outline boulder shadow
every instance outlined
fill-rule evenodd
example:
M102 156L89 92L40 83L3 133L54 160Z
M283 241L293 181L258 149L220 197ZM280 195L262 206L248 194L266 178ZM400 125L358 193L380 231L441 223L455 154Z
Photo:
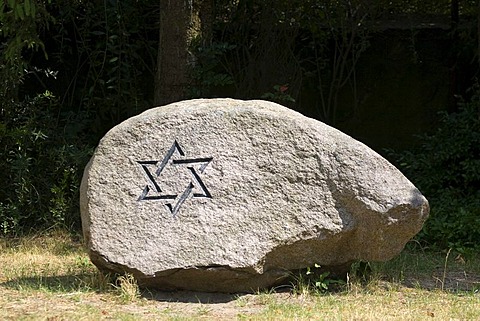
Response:
M171 291L165 291L149 289L144 288L140 291L142 291L142 297L146 299L161 302L195 303L202 304L217 304L226 303L237 300L241 296L247 295L247 293L238 293L200 292L183 290Z

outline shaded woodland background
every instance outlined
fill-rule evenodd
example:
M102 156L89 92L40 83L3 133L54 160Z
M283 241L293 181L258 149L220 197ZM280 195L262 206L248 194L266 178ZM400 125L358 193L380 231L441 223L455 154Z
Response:
M373 148L394 163L422 190L431 203L431 217L417 239L422 245L463 250L479 247L480 231L480 92L478 81L479 57L480 3L471 0L409 1L337 0L318 1L310 0L203 0L199 1L127 0L60 0L56 1L8 0L0 3L0 178L4 185L0 190L0 235L17 236L28 232L60 227L76 232L80 230L78 191L83 169L100 138L116 124L151 107L189 98L229 97L243 99L264 99L274 101L338 128Z

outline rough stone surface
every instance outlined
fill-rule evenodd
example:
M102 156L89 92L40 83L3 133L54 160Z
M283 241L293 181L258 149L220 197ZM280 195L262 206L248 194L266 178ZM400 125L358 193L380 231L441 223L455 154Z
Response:
M429 212L428 202L415 187L397 169L368 147L335 129L274 103L262 101L242 101L227 99L185 101L149 110L120 124L108 132L101 141L85 171L81 189L81 211L84 234L93 263L105 271L134 273L141 285L165 289L184 289L215 292L245 292L275 285L285 280L289 271L317 264L328 267L345 267L354 260L373 261L386 261L399 254L406 242L420 230Z

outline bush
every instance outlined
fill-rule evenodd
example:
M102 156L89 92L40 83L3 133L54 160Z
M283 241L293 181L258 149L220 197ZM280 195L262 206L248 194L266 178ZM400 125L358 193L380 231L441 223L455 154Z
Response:
M111 1L103 2L61 1L29 2L30 11L22 2L8 1L0 12L1 39L0 66L0 179L6 186L0 189L0 235L16 235L35 229L43 229L58 225L75 230L80 229L79 200L79 187L85 165L100 137L114 125L150 106L154 69L156 59L158 30L158 16L153 9L158 5L158 1L146 1L140 7L136 1Z
M479 247L480 233L480 89L470 102L461 104L457 113L448 114L442 112L440 125L434 134L420 137L421 141L420 147L414 150L395 154L399 166L424 194L430 202L431 210L430 217L418 237L422 241L441 247L452 247L458 249L466 247Z
M0 179L6 186L0 189L0 235L16 235L34 229L45 228L57 225L63 225L69 228L74 227L78 228L80 222L78 198L79 185L83 169L93 149L78 141L81 137L82 125L86 123L79 115L76 120L71 119L72 115L61 113L57 99L47 92L31 99L27 98L21 102L4 102L2 108L2 117L0 121ZM76 126L66 126L71 124Z

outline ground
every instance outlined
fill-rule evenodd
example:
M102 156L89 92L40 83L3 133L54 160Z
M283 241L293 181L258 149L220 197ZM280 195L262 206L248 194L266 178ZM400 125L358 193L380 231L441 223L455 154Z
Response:
M312 285L302 282L279 288L252 294L234 294L202 293L182 291L172 292L160 292L138 288L134 280L125 275L118 280L104 278L90 262L81 243L73 240L68 234L56 232L52 234L12 240L0 239L0 320L240 320L329 320L333 319L352 320L480 320L480 255L474 252L461 254L455 251L437 252L411 248L390 262L373 264L369 280L361 280L352 276L347 283L325 292L316 291Z

